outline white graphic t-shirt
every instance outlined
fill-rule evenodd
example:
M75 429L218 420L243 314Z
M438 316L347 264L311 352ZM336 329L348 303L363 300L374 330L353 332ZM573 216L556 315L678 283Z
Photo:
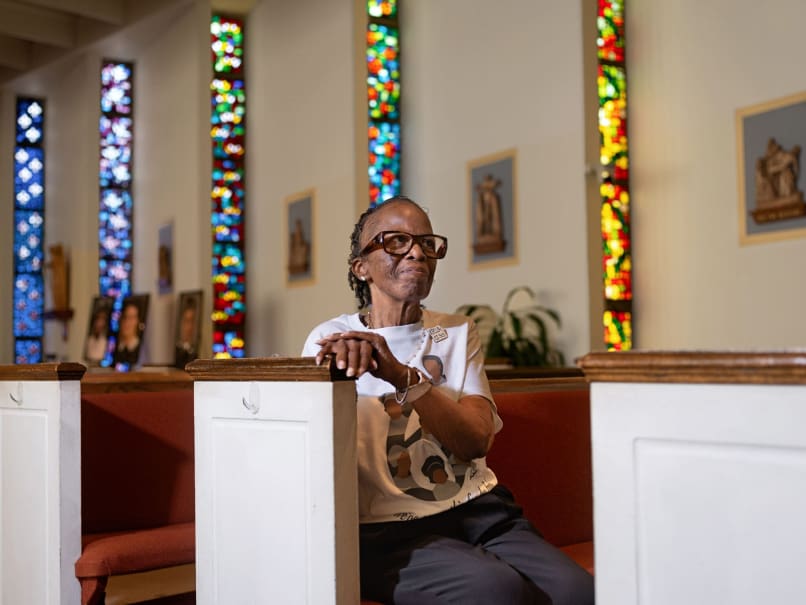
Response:
M359 495L360 522L367 523L413 519L442 512L487 492L498 482L494 474L486 465L485 459L459 460L420 424L419 415L410 403L399 405L393 400L394 386L367 373L357 380ZM490 401L497 433L503 425L496 412L484 369L480 340L474 322L465 316L436 313L424 309L422 321L414 324L372 330L385 338L390 349L398 360L420 370L442 392L455 400L467 395L480 395ZM314 356L319 350L318 339L333 333L353 330L368 331L356 314L338 316L315 327L306 341L302 356Z

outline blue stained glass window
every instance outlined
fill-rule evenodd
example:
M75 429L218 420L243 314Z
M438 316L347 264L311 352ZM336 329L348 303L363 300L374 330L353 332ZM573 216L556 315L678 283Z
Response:
M44 105L42 101L31 99L24 99L20 98L17 102L16 137L16 143L19 145L39 145L41 148L41 142L44 132L43 128L44 120Z
M125 63L112 62L103 64L101 75L101 109L103 113L129 114L132 110L132 66Z
M133 199L131 193L133 141L133 66L129 63L104 61L101 70L101 88L99 130L100 153L99 162L99 179L100 191L98 240L99 250L99 290L101 294L115 298L109 328L113 334L117 331L123 299L131 294L131 286L133 251L132 231L133 211ZM111 366L115 340L112 335L102 366Z
M13 319L15 336L31 338L32 337L43 337L43 327L42 316L44 308L44 302L43 298L44 286L42 275L18 274L15 279L15 289Z
M15 190L15 207L40 210L43 208L44 180L44 152L40 147L16 147L14 158Z
M15 364L28 364L40 362L43 358L41 340L37 339L25 339L21 338L16 340L15 345Z
M100 183L101 187L115 186L119 187L128 185L131 181L131 142L132 136L131 132L132 122L131 118L114 117L110 118L102 116L100 122L101 144L100 171Z
M15 223L14 252L16 260L16 268L18 273L41 273L43 265L43 218L39 212L23 211L15 211Z
M44 131L44 101L27 98L17 98L16 113L14 160L14 210L13 263L14 277L13 300L13 329L16 363L37 363L42 361L42 339L44 335L44 282L43 275L44 253L44 183L45 160L43 147Z
M131 294L130 283L130 279L132 267L130 262L114 260L101 259L99 264L103 273L100 282L102 288L106 295L112 296L116 298L122 298Z

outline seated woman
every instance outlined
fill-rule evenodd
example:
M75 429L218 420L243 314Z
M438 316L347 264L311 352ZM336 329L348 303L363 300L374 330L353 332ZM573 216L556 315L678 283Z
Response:
M430 292L438 259L447 253L447 238L434 234L428 216L415 201L400 195L364 212L352 233L348 280L364 313L345 314L316 326L306 341L302 355L315 355L320 364L325 356L333 356L338 367L357 379L361 596L391 604L531 604L579 605L593 603L593 578L560 551L546 542L522 515L510 492L499 484L484 458L501 426L485 374L480 341L473 322L466 317L425 310L421 303Z

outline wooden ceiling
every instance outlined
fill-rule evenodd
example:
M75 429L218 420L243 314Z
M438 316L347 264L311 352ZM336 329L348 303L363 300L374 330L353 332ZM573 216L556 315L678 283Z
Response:
M189 4L192 0L0 0L0 85L82 47L108 36L155 11L173 4ZM247 14L256 0L213 0L210 9L235 14Z

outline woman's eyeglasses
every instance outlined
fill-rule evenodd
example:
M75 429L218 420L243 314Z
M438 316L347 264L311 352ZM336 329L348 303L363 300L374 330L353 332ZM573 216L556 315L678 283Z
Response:
M411 250L415 242L419 245L426 257L434 259L441 259L445 257L448 243L446 237L432 234L414 235L408 233L395 231L383 231L376 235L361 252L362 256L380 248L392 255L405 255Z

